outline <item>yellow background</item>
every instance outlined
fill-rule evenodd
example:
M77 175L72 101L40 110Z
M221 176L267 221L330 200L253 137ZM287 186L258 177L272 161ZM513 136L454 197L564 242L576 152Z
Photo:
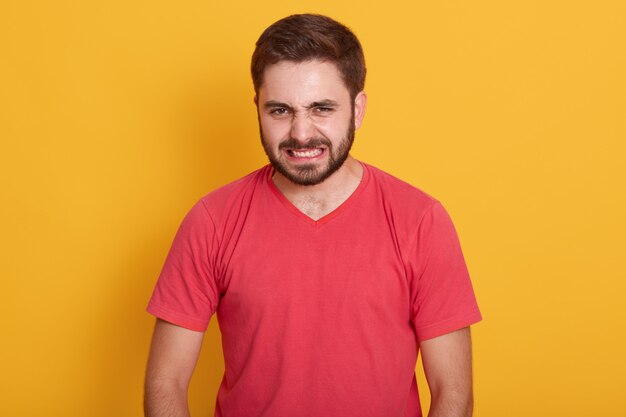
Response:
M364 125L357 134L354 155L408 181L442 200L455 220L485 320L474 328L476 416L621 416L626 408L626 336L625 188L626 94L626 3L622 1L429 1L341 2L324 0L291 2L143 1L0 1L0 298L0 416L136 416L141 414L142 382L153 318L143 311L180 220L198 197L266 163L259 141L248 66L255 40L264 28L286 14L309 11L328 14L352 27L364 45L369 72L366 87L370 101ZM213 320L192 385L189 402L194 416L211 416L223 366L218 328ZM427 407L427 388L420 387Z

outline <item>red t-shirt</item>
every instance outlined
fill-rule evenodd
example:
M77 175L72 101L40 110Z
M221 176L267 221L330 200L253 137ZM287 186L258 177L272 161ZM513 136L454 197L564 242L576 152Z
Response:
M187 215L179 229L147 309L151 314L191 330L204 331L213 313L217 312L224 352L225 374L217 397L216 417L291 416L392 417L421 416L415 373L419 342L465 327L481 319L453 223L440 203L425 193L365 163L363 177L357 189L338 209L316 221L303 214L280 193L271 180L272 167L265 167L202 198Z

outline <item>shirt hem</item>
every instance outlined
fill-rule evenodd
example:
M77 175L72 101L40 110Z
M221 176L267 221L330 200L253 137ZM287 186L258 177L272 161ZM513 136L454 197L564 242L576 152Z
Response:
M153 302L150 302L146 309L147 312L158 318L187 329L195 331L204 332L207 328L210 320L200 320L191 318L183 314L172 311Z
M417 341L420 342L440 336L480 322L482 320L482 316L479 310L473 310L471 313L461 316L454 317L441 322L426 326L420 329L416 329Z

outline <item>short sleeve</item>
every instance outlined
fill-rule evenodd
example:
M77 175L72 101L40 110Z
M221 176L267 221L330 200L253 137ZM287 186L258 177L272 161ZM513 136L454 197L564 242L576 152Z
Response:
M211 315L216 311L219 300L219 292L214 271L214 253L217 248L214 224L203 202L199 201L186 216L178 230L148 305L147 311L157 317L182 327L197 331L206 331Z
M476 300L457 234L448 213L439 202L435 202L425 213L421 219L414 245L411 246L408 271L411 303L411 316L415 329L417 340L421 341L436 337L473 324L482 319Z

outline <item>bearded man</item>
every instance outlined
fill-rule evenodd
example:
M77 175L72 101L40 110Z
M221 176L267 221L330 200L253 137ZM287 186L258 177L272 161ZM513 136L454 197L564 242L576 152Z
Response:
M470 326L481 318L456 233L443 205L424 192L349 155L355 132L364 120L367 99L364 88L366 70L361 44L347 27L327 17L316 15L292 15L273 24L259 38L252 59L252 75L262 143L270 164L205 196L191 209L179 229L147 309L157 317L146 378L145 410L147 416L188 416L187 389L210 317L216 312L222 337L225 372L216 400L216 417L328 416L333 417L417 417L422 415L414 369L420 350L432 399L429 417L467 417L473 413Z

